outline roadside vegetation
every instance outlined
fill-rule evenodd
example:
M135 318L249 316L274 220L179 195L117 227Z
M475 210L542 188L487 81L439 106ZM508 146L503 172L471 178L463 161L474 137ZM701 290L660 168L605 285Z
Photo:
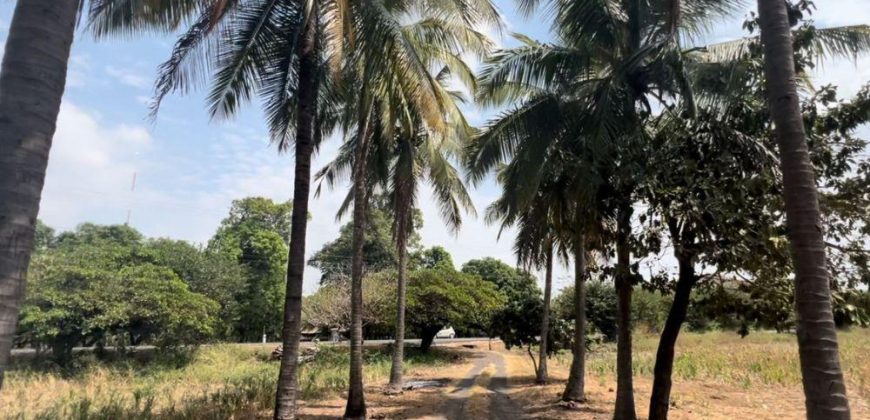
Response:
M204 346L187 354L161 358L158 353L134 354L110 360L99 360L91 356L79 357L73 370L64 371L28 363L18 363L8 373L4 390L0 397L0 419L58 419L62 418L91 419L213 419L267 417L274 400L275 384L279 362L269 358L274 345L234 344ZM348 348L321 346L313 361L301 365L299 390L302 400L313 401L334 398L347 389ZM406 353L405 370L411 377L419 367L440 368L457 361L455 352L437 348L425 354L414 348L409 348ZM365 377L367 383L383 383L390 374L390 351L386 348L366 349L364 359L366 364Z

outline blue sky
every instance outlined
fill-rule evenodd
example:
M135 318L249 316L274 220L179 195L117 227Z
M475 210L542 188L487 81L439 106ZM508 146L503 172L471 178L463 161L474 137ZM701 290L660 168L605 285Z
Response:
M85 221L108 224L123 223L131 210L131 224L148 236L163 236L203 243L212 235L234 199L256 195L287 201L292 193L293 172L291 155L279 155L270 145L258 105L254 103L232 121L209 121L202 91L183 96L175 95L166 100L155 123L147 120L147 106L157 65L167 58L174 39L170 36L155 36L94 42L87 34L79 33L73 48L67 84L44 189L40 216L46 223L62 231ZM424 190L420 198L425 221L421 234L426 245L442 245L449 249L458 265L472 258L495 256L512 264L511 244L514 232L506 232L497 241L497 229L484 224L482 219L467 217L463 228L457 236L450 235L438 218L437 208L429 204L429 192ZM307 248L309 256L337 234L339 226L334 213L345 191L341 188L312 201ZM816 72L816 82L839 85L843 94L852 94L870 79L870 59L864 58L856 63L845 61L827 63ZM821 9L813 16L820 26L870 23L870 0L831 0L817 3ZM505 35L515 31L546 41L549 25L538 15L527 20L517 15L511 1L497 1L506 21ZM753 6L728 21L715 24L706 40L713 42L741 37L740 23ZM498 190L490 181L471 192L479 213L497 196ZM0 46L5 43L14 2L0 2ZM315 169L323 165L339 146L335 138L324 146L315 161ZM569 267L560 267L556 274L556 289L572 282ZM470 108L468 114L473 123L481 123L495 111ZM306 292L313 291L320 276L315 269L306 269ZM512 45L512 39L495 39L501 45ZM130 191L134 172L136 176L136 191Z

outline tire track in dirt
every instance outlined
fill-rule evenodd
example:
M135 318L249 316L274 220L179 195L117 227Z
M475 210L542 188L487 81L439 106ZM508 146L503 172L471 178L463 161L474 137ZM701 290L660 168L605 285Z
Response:
M497 352L489 351L477 353L484 356L477 359L464 377L452 390L445 394L447 399L442 410L443 418L450 420L457 420L477 418L487 418L493 420L504 420L523 419L525 415L521 406L510 398L507 393L509 389L507 371L504 357ZM489 400L487 407L488 414L484 417L479 413L469 413L470 404L474 398ZM475 394L475 385L486 386L486 394ZM490 371L489 367L493 367L495 372L490 378L486 373Z

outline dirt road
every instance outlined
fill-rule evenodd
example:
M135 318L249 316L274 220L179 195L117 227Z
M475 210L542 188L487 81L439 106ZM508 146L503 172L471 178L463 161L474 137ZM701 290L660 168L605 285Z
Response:
M452 390L448 390L442 411L445 416L439 418L453 419L488 418L493 420L512 419L521 419L525 417L521 406L510 398L507 393L509 385L507 371L504 358L501 353L493 351L475 353L476 358L472 367L465 376Z

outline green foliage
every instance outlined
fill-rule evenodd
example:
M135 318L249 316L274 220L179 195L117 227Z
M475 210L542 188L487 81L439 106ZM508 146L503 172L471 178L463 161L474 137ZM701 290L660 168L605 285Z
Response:
M495 258L486 258L469 261L462 266L462 273L478 276L485 281L494 285L505 297L505 305L495 313L488 328L488 332L491 337L498 337L509 347L522 345L536 342L536 338L540 333L541 310L543 306L542 293L533 276L526 272L510 266Z
M234 324L234 335L244 341L257 341L262 334L275 338L280 336L285 290L284 280L286 269L292 203L276 203L269 199L260 197L251 197L234 201L229 214L223 221L208 246L209 252L218 254L235 261L245 269L245 283L234 296L238 303L237 320Z
M220 305L205 296L190 291L188 287L171 269L146 262L139 251L129 247L97 241L97 245L84 245L74 246L70 243L58 250L36 255L29 271L30 289L21 313L19 340L51 347L55 360L65 366L72 360L72 347L78 345L133 345L148 343L166 347L198 343L212 336L215 318Z
M413 270L418 269L441 269L450 271L455 269L455 265L449 252L444 248L440 246L435 246L430 248L415 252L410 255L409 269Z
M43 222L39 219L37 219L34 235L34 250L38 251L46 249L53 246L55 241L55 230Z
M388 212L380 206L370 206L366 225L365 242L363 248L363 256L364 271L373 272L397 268L397 259L396 248L392 238L392 220ZM342 226L338 238L326 244L311 257L308 264L320 270L322 274L321 284L325 284L335 281L350 278L353 249L352 245L353 229L352 222ZM415 236L411 234L410 246L413 247L417 240Z
M478 277L453 270L441 269L418 269L409 274L407 305L407 322L409 329L418 335L423 341L423 347L427 349L438 330L449 325L458 328L477 328L486 329L490 324L491 318L504 304L505 299L493 284L482 280Z
M227 339L234 339L235 327L240 320L241 303L237 297L246 285L246 270L234 260L221 253L207 251L183 241L167 239L156 239L148 241L146 246L149 252L153 254L155 264L172 269L189 287L191 291L205 295L219 304L218 321L215 332L218 338Z
M94 246L105 245L133 246L140 244L143 239L143 235L133 228L126 225L98 225L91 223L83 223L77 227L75 231L61 233L55 239L55 246L59 248L72 248L82 245L90 245Z

